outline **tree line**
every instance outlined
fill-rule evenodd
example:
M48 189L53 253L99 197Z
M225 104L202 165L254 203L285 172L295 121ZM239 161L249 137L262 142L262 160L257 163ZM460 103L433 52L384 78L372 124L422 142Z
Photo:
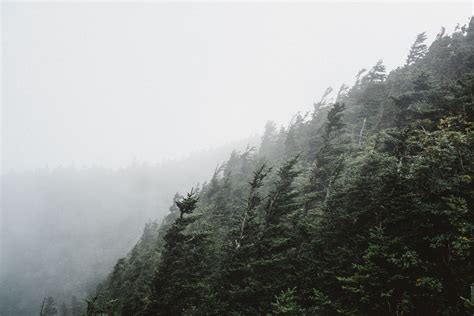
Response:
M146 225L141 239L126 257L119 260L107 279L98 286L92 313L111 315L461 315L471 315L474 311L470 288L474 281L473 145L474 42L474 19L468 26L458 27L449 36L443 29L428 47L425 33L418 35L410 50L405 64L388 73L381 59L371 69L359 71L354 86L342 85L333 103L328 101L333 89L328 89L311 113L298 113L285 128L268 121L259 149L249 148L242 152L233 152L225 163L217 167L211 179L183 196L176 193L169 214L161 224L152 221Z

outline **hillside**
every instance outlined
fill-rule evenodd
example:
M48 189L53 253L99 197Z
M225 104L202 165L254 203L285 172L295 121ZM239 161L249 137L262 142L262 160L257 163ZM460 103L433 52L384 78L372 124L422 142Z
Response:
M322 315L468 315L473 312L469 286L474 282L473 145L474 19L468 27L459 27L450 36L442 30L431 45L426 46L424 34L420 34L410 50L406 64L386 74L382 60L358 74L353 87L341 86L334 102L328 102L327 94L316 104L312 113L298 114L285 129L268 123L259 149L233 153L208 182L183 195L176 195L169 214L161 224L151 223L146 226L141 239L126 257L118 261L108 277L91 297L88 312L106 312L110 315Z
M177 191L185 190L211 175L217 164L228 156L233 148L245 149L248 144L257 143L253 137L238 142L234 142L205 151L192 153L182 159L155 164L132 164L124 168L116 169L94 167L67 167L8 173L1 176L2 189L1 216L2 223L0 241L1 250L0 281L0 315L26 316L36 314L44 296L53 296L57 302L71 304L72 296L76 296L79 303L105 278L117 260L126 254L140 236L143 224L150 220L161 220L166 215L170 197Z

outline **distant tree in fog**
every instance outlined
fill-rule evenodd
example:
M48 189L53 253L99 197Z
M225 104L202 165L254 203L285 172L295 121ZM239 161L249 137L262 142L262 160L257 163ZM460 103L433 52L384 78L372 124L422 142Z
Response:
M79 316L81 313L81 307L78 301L76 296L72 296L71 309L71 315L74 316Z
M60 311L59 315L62 316L69 316L69 313L67 305L63 302L60 307Z
M52 316L57 315L58 311L56 307L56 304L52 296L47 296L44 303L44 307L42 310L40 314L40 316Z

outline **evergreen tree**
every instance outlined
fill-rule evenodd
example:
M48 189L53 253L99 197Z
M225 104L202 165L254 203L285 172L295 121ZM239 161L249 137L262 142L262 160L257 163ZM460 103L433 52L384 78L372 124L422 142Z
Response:
M383 64L383 60L378 60L376 64L369 70L367 74L362 80L363 83L374 83L381 82L386 79L386 68Z
M277 127L275 123L271 121L268 121L265 126L264 132L262 138L260 149L260 151L261 155L268 158L269 159L274 159L276 154L276 150L275 146L276 146L278 134L277 129Z
M314 208L324 202L329 194L332 186L342 169L342 159L343 149L338 142L341 138L345 125L343 121L343 112L345 108L344 104L335 103L327 115L327 121L323 128L320 142L319 149L314 160L312 169L310 174L309 183L306 189L307 193L306 198L306 209Z
M41 315L44 316L53 316L58 314L58 310L57 309L56 304L52 296L47 296L45 300L44 309L43 307Z
M411 47L408 56L406 60L406 65L411 65L417 61L423 58L427 52L427 45L425 44L424 43L427 37L425 32L418 34L415 41Z
M245 206L240 217L233 223L233 227L229 233L223 254L224 258L221 264L221 270L215 282L215 290L217 294L217 300L219 303L218 313L224 313L227 311L238 311L244 314L252 314L257 313L257 308L259 299L256 295L254 267L254 259L257 255L257 249L256 244L258 240L258 235L260 231L259 210L262 206L263 198L260 191L263 185L263 181L272 169L263 164L254 171L252 179L248 184L248 194L246 200Z
M161 226L147 228L142 239L126 258L119 260L109 278L100 288L105 309L111 313L165 315L402 315L472 315L470 287L474 282L473 147L474 34L472 19L469 27L459 27L452 35L440 34L429 48L424 45L425 34L419 35L408 56L406 67L397 68L387 75L381 60L362 77L365 71L359 73L357 83L350 89L343 88L335 103L327 107L329 90L315 106L312 116L297 115L286 129L267 123L260 152L249 148L242 153L233 152L228 161L217 168L210 182L204 185L201 192L175 197L175 204ZM266 159L275 166L276 172L267 167Z
M296 226L293 218L296 217L301 205L298 199L298 193L295 189L294 183L296 178L301 172L295 168L300 156L297 156L287 161L277 171L276 179L270 192L264 210L265 217L259 238L256 245L258 253L254 263L254 273L255 273L258 303L258 309L260 313L271 311L271 303L276 295L282 291L297 285L294 277L296 276L296 264L295 260L297 241L295 234ZM280 277L276 280L273 273L277 273Z
M305 315L306 313L304 309L297 303L296 291L294 287L293 289L289 289L281 293L280 295L276 296L276 301L272 305L272 311L274 315L289 315L287 316L296 315Z
M197 220L198 216L193 216L185 217L184 214L191 215L196 208L199 198L192 190L185 197L180 200L176 201L180 214L173 225L169 228L164 237L165 245L156 276L153 281L153 285L152 302L148 312L161 315L180 315L186 312L197 308L198 303L207 292L206 285L204 281L206 274L204 269L206 264L205 255L205 246L208 233L195 231L187 232L188 226Z

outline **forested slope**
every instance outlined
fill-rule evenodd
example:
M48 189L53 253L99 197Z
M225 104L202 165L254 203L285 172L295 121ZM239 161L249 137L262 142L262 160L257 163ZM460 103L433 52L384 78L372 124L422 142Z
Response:
M170 213L161 225L152 222L146 226L142 238L126 258L120 259L112 272L93 296L89 305L89 312L106 312L113 315L306 315L470 315L474 310L470 300L470 285L474 282L473 233L473 153L474 22L446 36L443 29L428 48L422 33L410 49L406 64L387 74L381 61L367 71L360 71L353 87L342 86L334 103L327 102L327 94L316 104L312 113L296 115L287 128L278 128L272 123L268 123L259 149L233 153L227 162L218 168L210 181L184 196L176 195Z
M74 295L79 306L90 292L106 277L116 261L127 253L139 237L144 223L151 218L163 219L166 215L170 199L177 190L184 190L196 184L213 172L216 164L226 159L232 148L245 149L248 143L258 144L257 136L204 151L191 153L182 159L154 164L134 164L118 169L83 167L63 167L2 174L0 178L1 187L0 271L0 315L27 316L37 314L45 296L53 296L61 315L60 307L64 302L71 315Z

